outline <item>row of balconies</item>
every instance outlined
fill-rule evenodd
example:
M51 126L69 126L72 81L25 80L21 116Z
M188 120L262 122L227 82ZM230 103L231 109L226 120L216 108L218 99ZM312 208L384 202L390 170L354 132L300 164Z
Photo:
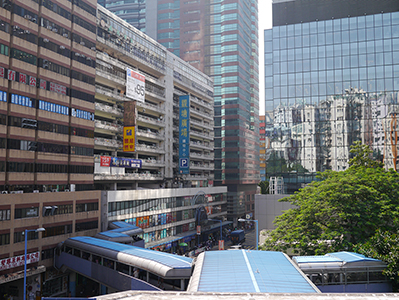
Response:
M98 128L108 130L114 132L120 133L123 132L123 126L116 124L104 121L99 120L95 120L95 128Z
M96 102L95 104L95 108L96 110L104 112L115 115L119 117L123 117L123 113L122 109L119 108L114 106L114 107L100 103Z
M136 60L140 62L144 65L148 66L148 63L158 71L164 73L165 71L165 65L157 61L154 61L145 55L138 48L132 47L131 46L131 51L126 51L124 46L121 45L123 44L118 45L114 43L110 40L105 40L105 39L98 36L97 35L97 40L99 43L109 47L116 50L116 51L120 52L128 57L133 57L135 61Z
M154 132L152 131L148 128L147 130L143 130L139 129L136 131L137 136L145 137L150 138L151 138L159 140L165 140L165 134L162 132Z
M142 122L151 124L156 125L161 127L165 127L165 120L160 118L156 119L156 118L147 117L147 116L138 115L137 117L137 121L142 121Z

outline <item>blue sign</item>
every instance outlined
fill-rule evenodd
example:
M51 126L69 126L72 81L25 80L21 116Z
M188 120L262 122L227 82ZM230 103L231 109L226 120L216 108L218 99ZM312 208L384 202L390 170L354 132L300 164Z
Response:
M134 168L141 168L142 166L142 160L136 159L121 158L117 157L112 157L110 163L110 167L115 167Z
M189 95L179 96L179 174L189 174L190 170L189 171L189 166L190 146L189 148L190 140L190 100Z

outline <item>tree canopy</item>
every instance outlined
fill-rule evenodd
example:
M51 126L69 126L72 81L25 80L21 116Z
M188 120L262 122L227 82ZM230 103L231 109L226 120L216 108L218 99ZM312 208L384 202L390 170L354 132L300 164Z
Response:
M360 244L355 246L355 252L360 253L368 257L379 259L387 263L387 267L383 273L391 280L394 292L399 290L399 232L395 232L383 231L378 229L374 236L364 244Z
M295 253L303 255L323 255L329 252L342 251L353 251L355 245L365 243L376 234L377 229L394 233L398 229L399 211L399 174L393 170L387 171L369 157L370 149L366 146L357 143L351 148L355 155L350 162L350 167L344 171L326 171L318 175L320 180L313 182L293 195L279 201L288 201L298 208L290 209L275 219L277 228L271 232L263 247L268 250L286 251L291 248Z

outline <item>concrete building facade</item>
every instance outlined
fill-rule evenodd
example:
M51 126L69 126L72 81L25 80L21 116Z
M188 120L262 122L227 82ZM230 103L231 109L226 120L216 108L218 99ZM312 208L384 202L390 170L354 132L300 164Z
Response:
M228 211L229 219L234 220L247 214L253 214L256 188L260 180L259 173L259 132L258 53L258 17L257 0L214 1L205 0L179 1L160 0L158 1L138 1L128 5L138 8L145 4L145 17L137 15L137 19L145 19L145 32L163 45L170 51L212 78L214 87L214 108L215 116L214 120L215 146L215 185L228 185ZM104 0L103 5L111 10L133 25L138 22L132 20L123 7L127 6L127 1Z

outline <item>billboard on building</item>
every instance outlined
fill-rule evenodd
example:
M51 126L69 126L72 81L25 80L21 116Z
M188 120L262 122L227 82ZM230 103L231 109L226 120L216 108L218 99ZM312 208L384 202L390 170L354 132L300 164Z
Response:
M142 166L142 160L138 159L123 158L119 157L101 156L100 159L100 166L103 167L113 167L134 168L141 168Z
M127 97L141 102L145 102L145 76L128 68L127 67L126 86L126 95Z
M189 135L190 125L189 121L190 119L190 100L189 95L184 95L179 97L179 174L189 174L189 170L190 160L189 161L190 150L189 146L190 144L190 139Z
M134 152L135 150L135 126L124 126L123 129L123 151L126 152Z
M135 126L136 124L136 102L134 101L125 101L124 104L124 126Z

